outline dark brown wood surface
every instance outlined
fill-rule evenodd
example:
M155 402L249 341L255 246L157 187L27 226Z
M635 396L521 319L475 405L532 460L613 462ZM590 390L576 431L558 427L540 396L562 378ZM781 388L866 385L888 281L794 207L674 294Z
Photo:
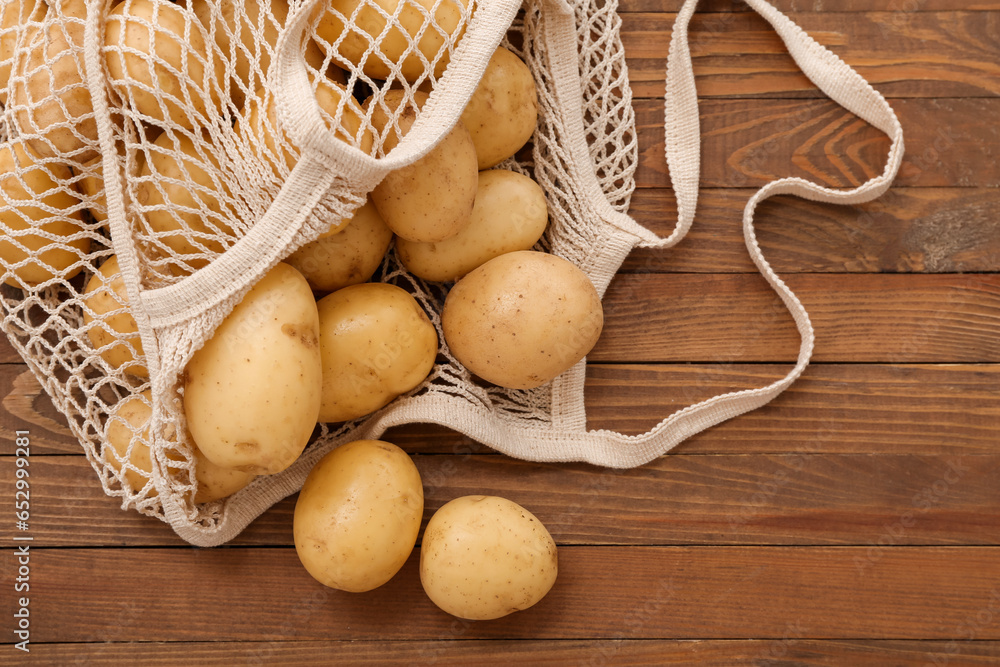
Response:
M422 425L394 428L385 437L410 451L425 481L426 517L450 498L471 493L502 494L533 510L559 543L560 575L554 590L536 607L494 622L463 622L441 612L423 595L416 570L419 549L390 584L368 594L346 594L321 587L298 564L290 535L294 496L275 505L225 548L192 549L160 521L122 510L108 495L60 416L7 343L0 342L0 551L0 664L104 665L371 664L665 665L669 664L1000 665L1000 3L995 0L775 0L775 5L860 72L889 99L905 128L907 155L894 188L873 203L844 208L782 196L758 209L758 237L766 256L809 310L817 335L814 362L796 384L768 406L694 436L666 456L634 470L608 471L586 465L544 465L512 460L446 429ZM606 331L588 360L588 425L637 435L678 409L718 393L762 386L784 375L794 362L799 342L792 322L747 257L740 224L742 208L757 187L778 176L803 176L831 186L854 186L882 170L888 139L820 94L798 70L764 20L733 0L706 0L692 23L691 43L703 118L702 187L695 227L681 244L668 251L638 250L628 258L606 293ZM663 158L662 101L666 49L680 0L622 0L619 9L639 130L640 160L630 214L659 235L671 232L677 210ZM13 649L17 554L13 545L16 430L31 431L31 654Z

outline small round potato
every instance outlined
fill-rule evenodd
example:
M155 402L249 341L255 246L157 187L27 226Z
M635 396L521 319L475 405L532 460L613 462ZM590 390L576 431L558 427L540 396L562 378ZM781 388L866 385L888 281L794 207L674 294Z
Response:
M256 474L272 474L282 471L294 462L305 448L317 422L321 393L321 368L318 313L311 289L300 273L287 264L279 263L266 274L244 297L206 343L193 356L186 367L183 399L189 430L197 447L213 464Z
M527 510L506 498L476 495L457 498L445 504L432 516L425 529L421 547L420 578L425 592L437 606L453 616L473 620L491 620L531 607L547 594L556 581L558 570L556 545L546 528Z
M192 11L165 0L123 0L109 12L106 19L104 56L109 76L109 87L139 113L149 118L152 122L166 125L173 124L189 129L210 125L221 117L223 91L226 74L226 63L207 42L199 21Z
M43 0L4 0L0 5L0 104L6 105L8 100L8 85L13 69L13 62L18 40L22 32L28 29L27 24L33 22L41 21L47 10L47 3Z
M144 353L136 321L127 307L129 303L124 280L120 272L117 256L113 254L88 281L84 291L83 300L85 307L83 311L84 324L89 327L86 332L93 346L110 366L140 377L148 377L148 371L145 365L137 361Z
M547 383L582 359L598 341L603 325L603 312L599 295L586 274L568 260L547 253L532 251L517 251L494 258L468 274L454 285L447 297L442 312L442 323L445 339L452 353L468 370L489 382L506 388L529 389Z
M227 245L224 238L235 236L230 221L237 216L226 202L232 196L224 183L217 159L206 144L197 144L185 134L164 132L154 142L147 152L136 185L136 203L142 208L149 228L159 242L168 247L178 260L170 265L173 272L180 274L189 273L208 264L213 253L222 253Z
M396 249L402 264L413 274L426 280L443 282L456 280L491 259L508 252L531 249L544 233L548 219L546 199L542 188L529 177L511 171L496 169L479 172L478 186L470 224L456 235L442 241L431 243L412 242L401 238L397 240Z
M26 284L34 285L58 277L68 280L80 272L84 266L81 260L89 251L90 239L83 234L81 213L77 207L80 200L66 188L58 185L57 181L66 182L72 178L69 167L56 163L40 164L19 144L0 144L0 225L4 233L0 234L0 256L8 266L23 262L27 262L12 270L4 281L11 286L20 287ZM46 235L53 235L60 240L53 241Z
M400 0L330 0L318 5L313 16L322 13L316 29L317 35L331 45L338 44L336 58L346 66L360 67L369 78L388 79L391 75L390 64L398 64L403 77L411 82L431 73L427 71L420 55L434 65L434 76L442 75L449 61L444 34L455 36L456 45L465 30L461 8L468 10L471 0L404 0L400 9ZM379 39L387 25L386 15L392 17L398 8L398 21ZM403 55L414 41L419 55L411 51L404 59ZM341 16L354 19L350 30L346 26ZM433 25L426 19L425 13L433 17ZM374 42L375 48L365 57ZM415 40L423 27L423 34Z
M152 469L148 425L152 412L151 392L147 390L140 396L134 396L117 404L105 427L104 452L105 459L112 468L120 472L127 457L131 465L125 467L124 477L132 491L140 490L152 474ZM194 499L194 503L205 503L225 498L243 488L256 477L252 474L220 467L207 460L199 450L194 448L195 472L198 488ZM129 454L129 447L134 433L139 434L141 439L136 439Z
M397 446L384 441L360 440L342 445L322 458L310 472L299 494L294 511L293 534L297 554L309 574L326 586L350 592L368 591L384 584L401 568L411 553L417 538L423 511L423 490L419 472L409 456Z
M348 224L338 227L336 233L323 236L301 248L286 259L287 263L298 269L306 278L313 289L320 292L330 292L369 280L381 264L391 242L393 235L369 199L355 214Z
M17 64L18 79L14 80L10 96L19 130L29 148L41 157L70 157L83 163L99 155L97 123L83 65L84 48L84 8L82 4L66 2L61 18L45 27L31 27L26 35Z
M462 115L462 119L469 130L476 148L480 171L489 168L512 156L531 139L537 126L538 104L536 86L530 70L522 60L505 48L499 47L492 57L477 88Z
M478 180L477 161L474 144L464 124L460 120L438 145L423 157L406 167L390 172L372 192L371 197L386 223L397 236L411 241L436 242L453 236L470 224ZM372 112L372 123L380 133L384 132L392 114L399 112L398 127L404 136L416 120L416 110L409 105L400 112L399 107L406 101L403 90L389 90L384 97L385 107L376 104ZM384 149L387 153L399 143L401 137L391 128L385 138ZM429 95L419 91L414 94L416 105L423 106Z
M320 345L322 353L323 385L320 422L340 422L367 415L420 384L432 370L438 349L437 332L415 298L401 288L386 283L365 283L346 287L325 297L318 302L320 318Z

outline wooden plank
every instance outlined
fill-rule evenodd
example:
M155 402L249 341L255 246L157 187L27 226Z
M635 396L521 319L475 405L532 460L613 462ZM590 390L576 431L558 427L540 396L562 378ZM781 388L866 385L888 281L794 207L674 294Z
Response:
M890 142L885 135L830 100L710 99L700 101L702 142L701 186L714 188L737 187L758 187L775 178L790 176L806 178L831 187L854 187L881 172ZM995 147L1000 144L1000 98L984 99L895 99L890 101L903 127L908 150L894 187L1000 187L1000 160L995 160ZM654 99L635 100L640 155L635 177L639 187L669 187L664 154L662 101Z
M912 547L903 549L844 547L565 547L559 550L560 577L547 597L530 609L492 622L461 622L435 608L419 587L417 550L393 581L367 594L348 594L321 587L300 566L293 548L171 549L35 549L30 552L30 601L33 642L200 641L416 640L501 638L506 639L784 639L793 634L814 639L1000 639L1000 549L993 547ZM15 553L7 548L0 553L0 566L5 573L15 572ZM11 594L0 601L0 615L11 619L17 602Z
M997 271L1000 266L1000 198L992 188L892 188L877 200L858 206L839 206L783 196L763 202L754 218L758 241L773 269L782 274L803 272L946 273ZM728 273L757 271L746 250L742 228L743 208L755 191L748 189L706 189L700 193L697 215L692 228L681 244L670 250L636 249L622 266L620 273L662 272ZM675 195L670 189L654 188L636 190L629 212L635 220L662 237L668 236L675 226L677 212Z
M958 3L954 0L856 0L775 0L771 3L779 10L785 13L796 12L813 12L828 15L842 12L857 13L875 10L898 14L904 18L924 12L961 10L966 11L995 11L1000 9L1000 4L995 0L970 0L966 2ZM635 12L662 12L675 13L680 10L684 0L622 0L617 8L620 14ZM701 14L751 13L753 10L741 0L702 0L698 5L697 11Z
M498 456L413 456L425 485L425 521L443 504L456 497L479 493L508 497L528 508L545 524L560 545L718 544L835 545L984 545L1000 543L1000 487L994 484L1000 469L1000 453L926 456L907 454L821 454L822 440L781 455L754 454L664 457L633 471L607 471L580 464L535 464ZM37 458L31 463L31 533L33 547L100 546L179 546L182 541L161 521L120 509L114 500L105 496L85 459L76 455ZM288 498L263 515L231 544L291 546L294 498ZM0 490L5 498L14 498L12 459L0 457ZM11 545L13 525L0 529L0 539Z
M994 362L1000 360L1000 275L872 275L792 274L785 280L810 313L817 339L814 360L836 362ZM589 359L593 361L704 361L708 362L793 361L800 345L793 322L781 302L761 276L748 275L622 274L613 279L605 298L605 328Z
M788 16L821 44L832 50L886 97L992 97L1000 93L1000 44L995 36L1000 32L1000 13L952 11L902 13L882 10L868 11L836 14L788 12ZM691 21L689 44L700 97L824 97L823 93L799 70L780 38L766 20L754 12L697 13ZM630 82L634 96L663 98L666 54L676 15L659 13L626 13L622 15L621 39L626 53Z
M1000 385L1000 366L979 364L970 366L889 366L858 364L817 364L810 366L800 380L766 407L719 425L686 441L676 454L793 453L808 444L820 443L822 452L847 454L872 452L934 455L994 452L1000 425L1000 410L997 389ZM790 365L742 364L611 365L592 363L588 368L586 395L589 427L635 434L645 432L674 411L721 393L763 386L784 375ZM455 432L437 426L416 424L392 429L383 436L413 453L467 455L489 453L489 449ZM68 433L57 438L31 426L32 455L61 454L82 455L82 448ZM0 432L9 435L0 441L0 455L13 455L14 449L9 434L20 420L3 407L19 399L9 397L0 406ZM15 367L0 367L0 381L17 372ZM79 483L96 484L95 473L85 472ZM23 386L7 391L37 393L26 381ZM47 399L38 399L37 408L48 414Z
M793 626L786 637L769 640L575 640L553 641L482 640L376 641L200 642L32 644L31 653L36 659L53 664L68 664L83 660L87 665L117 667L125 663L172 667L178 664L195 664L201 667L230 667L235 664L316 665L317 656L323 656L324 663L394 667L404 664L452 665L462 667L485 667L497 664L498 656L513 664L567 664L596 666L610 664L628 667L698 664L707 667L753 664L763 665L778 660L799 663L848 663L856 667L883 667L887 664L920 667L930 664L994 665L1000 657L1000 642L959 640L947 641L814 640L797 635Z

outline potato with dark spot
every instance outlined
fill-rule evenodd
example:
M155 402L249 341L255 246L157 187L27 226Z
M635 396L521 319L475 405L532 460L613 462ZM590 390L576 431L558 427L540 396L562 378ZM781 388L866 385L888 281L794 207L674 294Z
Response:
M441 315L445 340L452 353L469 371L489 382L506 388L529 389L547 383L583 359L597 341L603 328L603 312L600 297L587 275L578 267L564 258L537 251L517 251L495 257L469 273L455 284L447 296Z
M534 515L516 503L502 497L476 495L457 498L445 504L432 516L425 529L421 547L420 578L425 592L439 608L457 617L472 620L492 620L535 605L549 592L557 579L558 565L556 545L548 531Z
M313 468L300 491L294 511L293 530L296 551L304 567L313 577L326 586L351 592L369 591L387 582L405 563L415 544L423 512L423 490L419 472L408 455L398 447L388 442L373 440L360 440L345 444L327 454Z
M201 349L194 354L186 368L183 401L190 432L199 449L213 464L256 474L272 474L282 471L294 462L305 448L316 424L319 411L322 384L318 313L311 289L303 276L288 264L278 263L252 288Z

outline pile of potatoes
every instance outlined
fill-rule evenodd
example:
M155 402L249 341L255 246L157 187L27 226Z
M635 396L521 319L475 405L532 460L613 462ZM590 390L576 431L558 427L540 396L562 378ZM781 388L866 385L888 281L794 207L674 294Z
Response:
M538 101L530 69L513 52L500 47L457 125L423 159L387 175L349 219L332 221L328 230L278 263L251 289L185 367L181 397L196 461L197 503L224 499L261 475L279 474L299 458L319 423L344 422L367 416L429 380L441 350L438 331L415 296L399 286L371 281L391 246L408 273L448 290L439 321L448 351L476 377L509 389L530 389L547 383L582 359L598 340L603 323L600 298L587 276L569 261L534 249L546 230L549 215L543 189L525 174L497 167L529 142L537 123ZM278 128L274 99L261 87L289 8L286 0L271 0L266 8L254 0L122 0L106 16L104 60L112 102L123 104L155 139L145 144L134 196L142 222L178 277L203 267L235 237L231 187L216 176L222 165L193 138L223 118L249 159L278 181L294 167L297 155ZM95 116L79 65L85 9L82 0L11 0L3 5L3 27L57 11L69 20L21 35L25 56L9 58L14 76L6 91L24 142L0 146L0 173L7 204L0 220L18 239L0 238L0 257L16 267L7 283L17 287L72 277L83 268L91 240L80 232L82 200L96 222L105 222ZM304 47L319 105L339 125L330 127L337 137L367 153L391 151L412 127L449 60L443 35L423 25L427 13L457 40L464 29L458 3L421 0L398 11L397 25L387 30L383 13L394 14L398 0L327 0L313 16L317 38ZM415 543L422 513L420 478L407 455L391 444L364 442L340 446L315 467L300 495L295 518L296 547L308 571L325 584L354 591L379 586L397 571ZM536 518L507 500L477 498L450 502L427 524L420 573L429 596L446 611L467 618L492 618L535 603L555 579L555 544ZM149 373L116 258L112 255L87 279L83 293L84 319L90 343L108 365L143 381ZM105 429L105 459L135 491L143 487L152 472L147 429L151 404L148 391L118 404ZM454 577L469 581L487 560L523 541L525 552L508 578L520 591L465 590ZM475 535L498 521L511 534L473 537L471 571L454 567L453 535ZM400 75L404 80L365 99L358 91ZM369 502L349 516L339 493ZM0 63L11 48L6 31L0 45ZM63 186L69 181L78 191L78 199ZM347 88L361 78L370 86ZM54 219L50 210L73 212Z

